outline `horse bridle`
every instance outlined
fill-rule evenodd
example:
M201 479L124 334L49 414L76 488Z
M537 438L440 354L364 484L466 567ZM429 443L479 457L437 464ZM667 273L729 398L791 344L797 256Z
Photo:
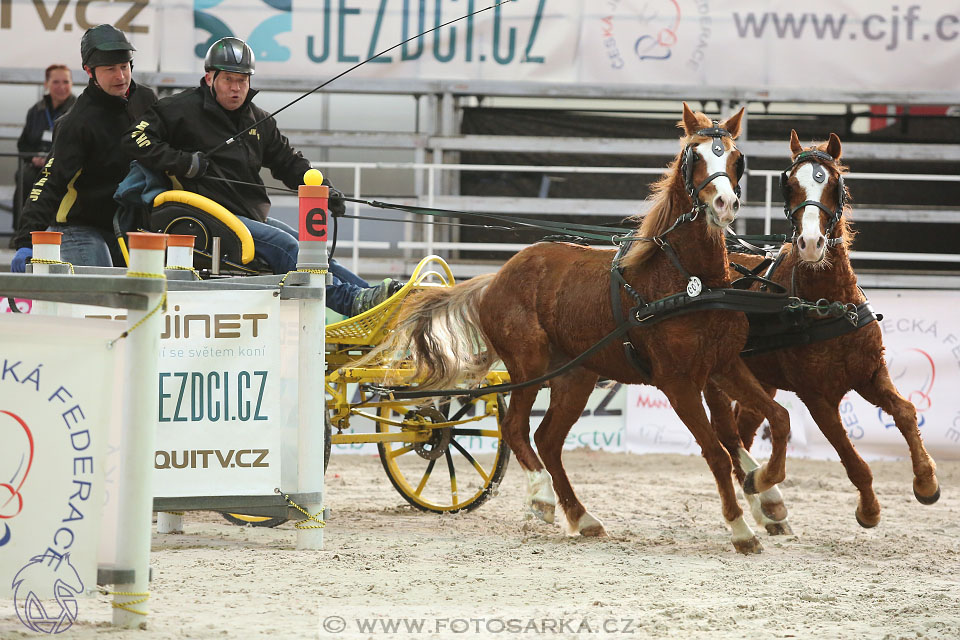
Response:
M799 226L793 218L796 212L808 206L814 206L825 212L830 219L827 231L827 246L838 246L842 241L842 236L834 238L829 237L842 218L845 201L846 193L843 175L838 173L838 203L835 210L830 210L820 201L806 200L791 209L790 204L791 188L789 184L790 175L796 167L807 162L811 162L813 171L813 179L818 183L823 183L827 178L828 173L819 161L830 164L835 164L835 159L830 154L819 150L808 150L800 153L788 168L781 173L779 184L784 203L784 213L793 228L794 233L793 240L795 241L799 233Z
M683 152L681 163L681 171L684 178L685 189L694 202L694 210L699 211L706 205L699 200L699 193L711 182L719 177L729 177L726 172L716 172L710 175L698 185L694 184L693 179L694 168L697 158L697 154L695 150L696 144L691 143L686 146ZM714 120L712 127L698 130L695 135L708 137L712 138L711 151L718 157L722 157L726 151L721 138L728 137L732 139L730 132L720 127L718 121ZM736 167L736 179L734 183L734 191L737 197L741 197L741 190L739 182L745 170L745 156L740 152ZM734 146L734 150L740 151Z

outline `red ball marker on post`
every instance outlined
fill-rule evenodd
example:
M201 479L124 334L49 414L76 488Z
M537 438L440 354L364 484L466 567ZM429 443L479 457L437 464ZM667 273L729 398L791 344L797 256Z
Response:
M314 168L305 173L304 178L305 184L299 186L298 192L299 202L299 247L298 268L321 269L327 267L326 253L329 188L321 184L323 179L322 173Z

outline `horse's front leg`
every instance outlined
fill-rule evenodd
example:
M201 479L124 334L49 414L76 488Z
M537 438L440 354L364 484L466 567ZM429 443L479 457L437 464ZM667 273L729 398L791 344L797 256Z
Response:
M801 396L801 399L807 407L821 431L837 452L849 478L859 491L859 502L855 513L858 524L866 528L871 528L880 523L880 506L872 486L873 479L872 472L866 462L859 456L852 443L842 422L839 411L839 400L834 401L821 396Z
M711 422L721 441L733 460L735 476L742 487L747 473L755 470L760 466L742 443L729 396L712 380L707 383L704 394L710 413ZM744 493L755 521L766 529L769 535L786 535L794 533L787 520L787 511L783 503L783 497L777 485L759 494Z
M743 512L737 500L732 478L733 465L730 456L719 440L703 408L700 390L688 381L676 381L670 384L662 384L660 387L670 401L676 413L688 428L700 446L702 454L715 478L722 505L722 514L732 532L732 542L736 550L741 553L759 553L763 550L761 543L743 517Z
M770 424L772 448L770 457L766 464L747 472L743 488L745 493L761 493L766 492L785 479L786 447L790 432L789 413L771 398L749 370L741 358L736 357L725 370L714 373L713 379L735 400L760 412Z
M910 452L914 475L913 487L916 499L923 504L929 505L937 502L940 496L940 487L935 473L936 465L925 449L918 427L916 408L899 393L891 381L886 366L882 365L868 383L857 386L855 390L866 400L879 407L894 418L895 424L907 442Z

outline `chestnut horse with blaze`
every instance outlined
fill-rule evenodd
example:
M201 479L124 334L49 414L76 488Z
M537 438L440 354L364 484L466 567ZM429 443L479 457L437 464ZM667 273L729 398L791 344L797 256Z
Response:
M880 506L872 486L873 474L848 437L839 409L843 397L853 390L891 416L908 445L914 474L913 491L919 503L934 504L940 497L935 464L924 447L918 427L916 408L899 393L892 381L885 362L882 335L878 323L871 322L851 332L822 341L745 357L750 369L772 395L776 389L793 390L804 403L824 435L838 453L849 479L860 492L855 517L862 527L875 527L880 521ZM859 305L866 302L851 265L849 249L854 236L849 219L849 194L842 180L848 168L841 163L842 145L835 133L826 143L803 149L795 131L791 131L790 150L792 163L780 180L786 215L794 230L794 241L783 246L769 278L802 299L836 301ZM730 400L711 384L705 393L717 431L733 455L737 455L747 471L754 465L748 453L763 418L746 402L737 411L737 426L731 426ZM735 254L730 259L752 269L761 262L761 257Z
M661 389L696 440L714 476L735 549L744 553L761 551L760 542L744 518L732 483L732 461L706 416L701 393L710 377L762 412L772 426L774 452L767 464L754 472L748 490L765 491L785 478L785 446L789 433L789 414L766 394L738 356L747 338L748 321L741 312L709 310L668 318L652 326L632 329L626 334L646 372L630 361L620 340L607 345L578 365L549 380L550 405L534 436L537 452L531 447L529 418L539 385L514 390L501 430L528 479L527 504L542 521L553 522L558 504L569 535L606 536L602 522L587 511L574 492L561 461L563 443L600 377L630 384L651 384ZM401 358L411 353L423 389L441 389L465 380L476 380L500 358L515 384L539 378L588 350L622 322L614 315L611 291L611 267L615 252L565 243L543 242L521 250L496 273L478 277L449 289L437 288L408 300L391 337L377 350ZM744 162L733 141L739 135L743 110L721 124L683 106L681 150L652 190L650 207L620 264L626 285L648 303L684 291L694 274L705 288L730 287L723 230L733 222L740 205L735 186ZM616 289L623 310L637 303L626 286Z

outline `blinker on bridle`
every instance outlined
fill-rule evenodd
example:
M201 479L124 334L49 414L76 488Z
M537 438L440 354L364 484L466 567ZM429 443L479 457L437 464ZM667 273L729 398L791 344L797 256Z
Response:
M695 144L690 144L685 148L682 158L682 170L686 190L694 202L694 209L691 213L695 215L706 205L699 200L699 194L710 182L720 177L729 177L726 172L717 172L710 175L698 185L693 183L693 171L696 158L696 153L694 149ZM697 130L695 136L711 137L711 151L717 157L722 157L725 152L722 138L727 137L732 139L730 132L720 127L718 121L714 119L712 127ZM733 186L735 194L738 198L742 195L739 183L745 169L745 157L742 153L738 159L736 169L737 176Z
M791 209L790 204L791 190L789 184L789 179L794 169L799 165L810 162L812 166L814 181L822 185L827 179L828 172L817 160L831 164L835 163L834 157L823 151L816 149L801 152L787 169L782 172L780 178L780 188L784 203L784 213L794 230L794 242L799 234L799 226L793 218L796 212L808 206L814 206L825 212L830 220L827 231L827 246L836 246L842 243L842 237L829 238L841 219L845 202L845 188L843 174L838 174L838 202L836 210L829 210L821 201L806 200Z

